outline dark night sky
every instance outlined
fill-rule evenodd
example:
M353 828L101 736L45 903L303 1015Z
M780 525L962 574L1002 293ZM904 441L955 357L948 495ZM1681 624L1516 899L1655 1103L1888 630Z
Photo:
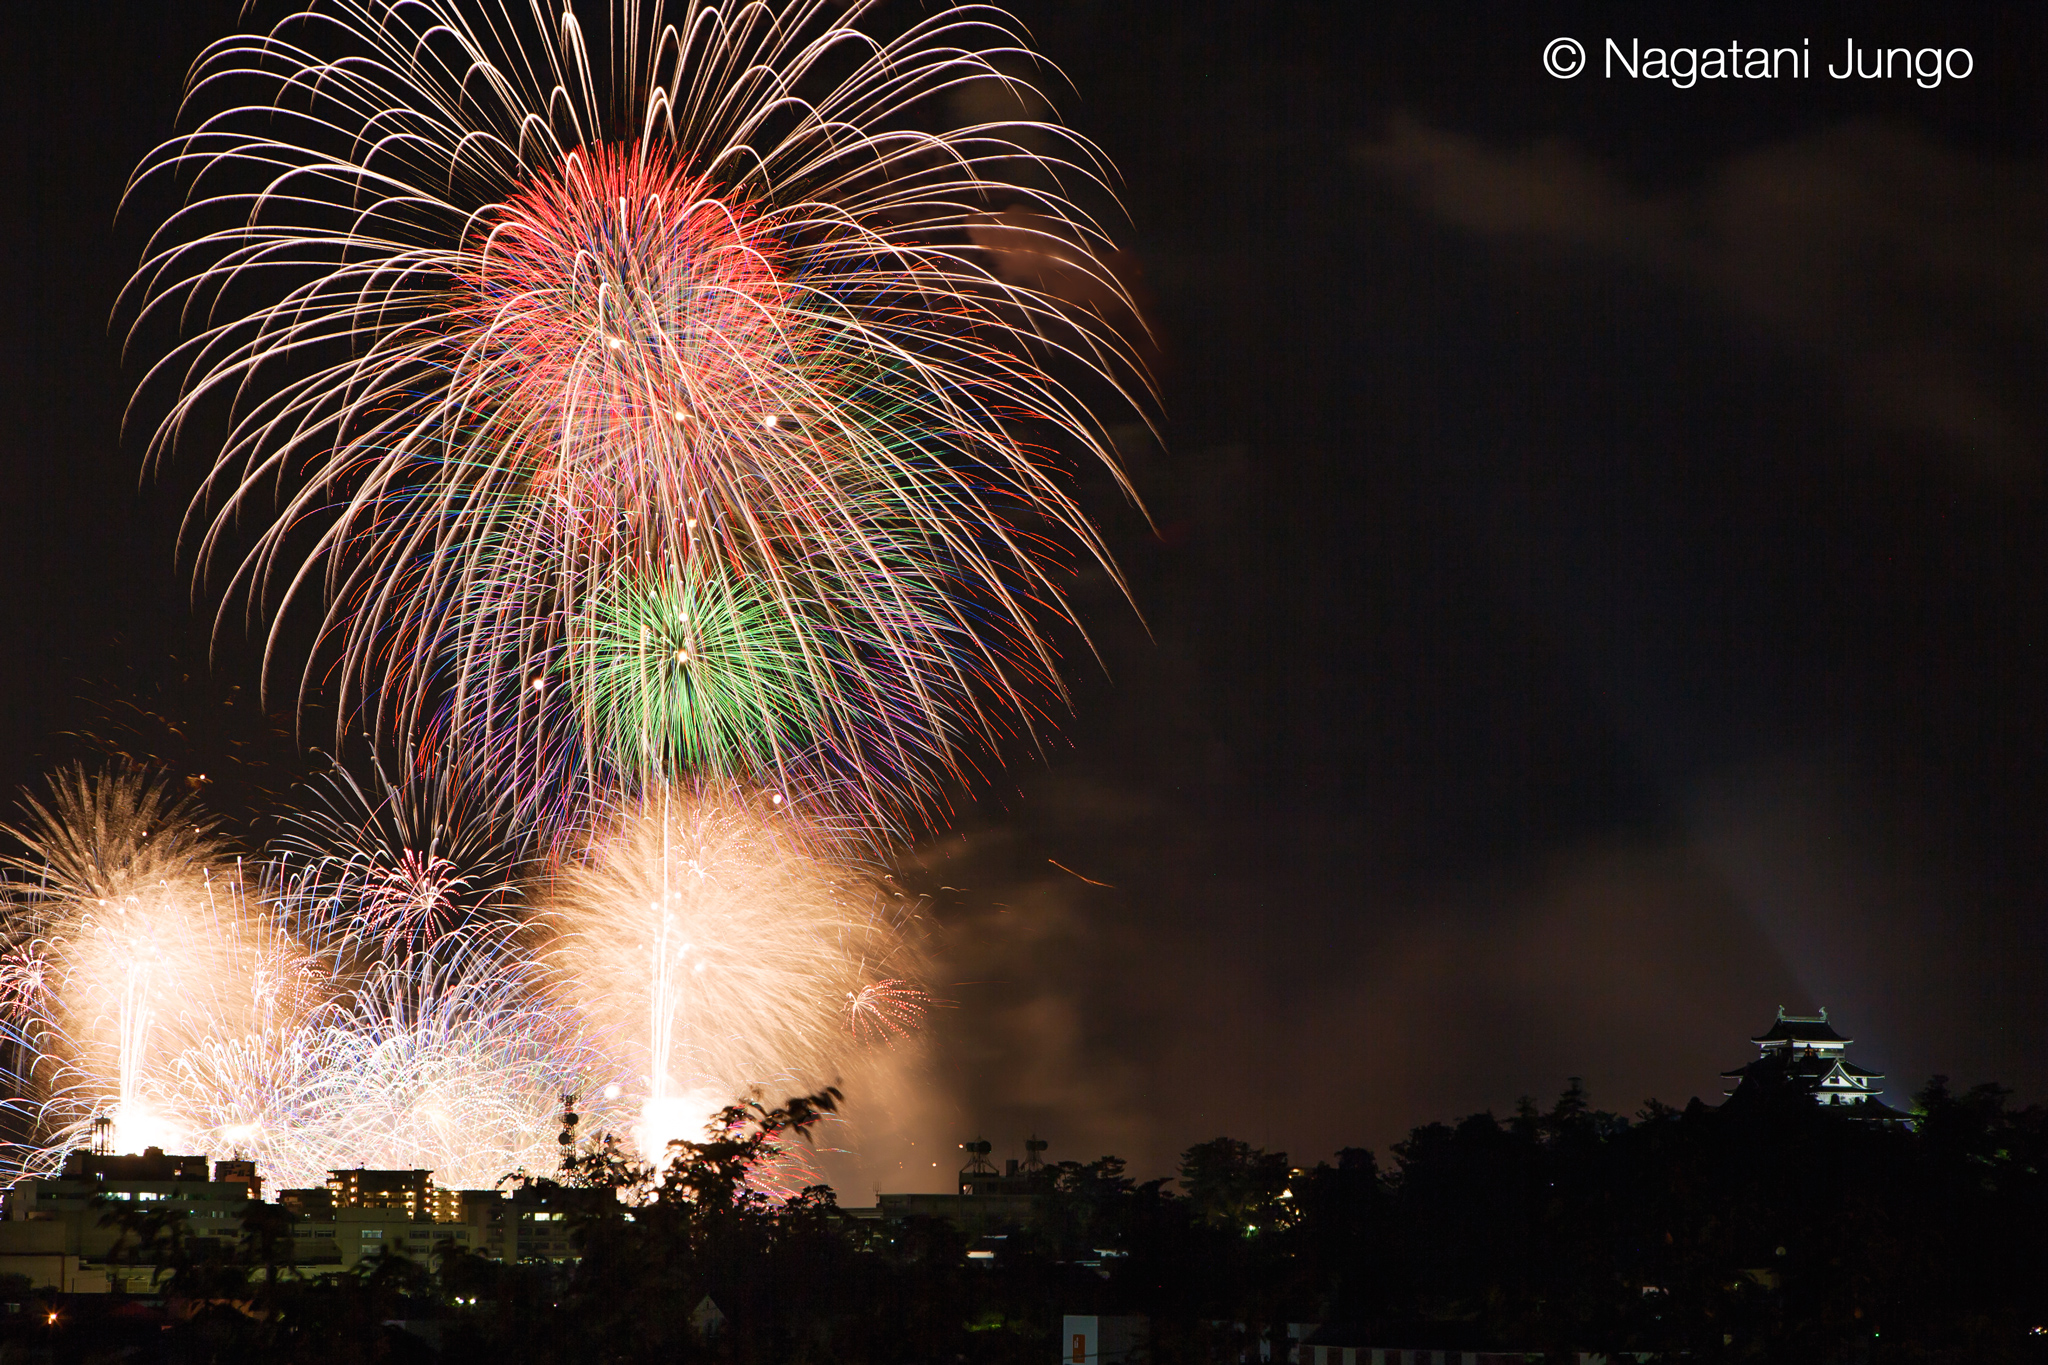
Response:
M1130 245L1164 346L1165 448L1130 435L1128 456L1160 534L1088 480L1151 633L1099 582L1083 595L1110 676L1076 665L1078 711L1045 762L1019 754L953 831L920 847L951 999L895 1127L921 1151L985 1128L1002 1153L1034 1126L1069 1158L1116 1150L1148 1174L1220 1131L1312 1159L1583 1077L1604 1108L1712 1096L1776 1007L1827 1006L1900 1103L1934 1071L2048 1097L2044 723L2048 413L2048 10L2008 6L1290 6L1239 2L1027 6L1024 19L1079 92L1057 102L1121 167ZM106 319L141 239L113 214L128 169L168 131L184 65L234 22L234 4L42 6L40 21L10 26L0 466L8 495L0 506L0 785L31 783L82 720L81 681L114 671L198 706L255 674L231 648L209 687L178 684L206 647L171 546L195 465L138 487L139 444L117 432L129 384ZM1813 43L1813 79L1695 86L1545 76L1538 56L1556 35L1674 45ZM1971 49L1975 74L1935 90L1825 78L1845 40ZM192 717L196 756L254 733L247 702ZM923 1159L878 1140L874 1180L900 1188Z

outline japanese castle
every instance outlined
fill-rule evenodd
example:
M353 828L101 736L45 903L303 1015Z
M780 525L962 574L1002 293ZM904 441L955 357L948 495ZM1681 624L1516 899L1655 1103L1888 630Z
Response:
M1844 1055L1852 1040L1841 1035L1829 1024L1825 1007L1815 1016L1788 1015L1781 1006L1771 1029L1752 1038L1761 1054L1745 1066L1721 1074L1735 1085L1727 1094L1732 1098L1751 1090L1791 1085L1807 1092L1818 1104L1855 1106L1855 1117L1901 1120L1911 1117L1880 1102L1883 1075L1855 1065Z

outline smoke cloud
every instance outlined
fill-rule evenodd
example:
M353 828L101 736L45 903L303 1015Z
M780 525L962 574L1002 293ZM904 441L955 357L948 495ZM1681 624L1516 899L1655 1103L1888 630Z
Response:
M1406 186L1418 205L1445 223L1482 237L1532 239L1602 253L1687 281L1792 352L1821 360L1833 371L1844 409L1857 419L1964 456L1993 476L2035 472L2041 457L2042 391L2036 379L2048 342L2048 180L2039 164L1979 156L1942 145L1913 128L1858 121L1730 157L1689 188L1660 193L1633 188L1617 171L1566 141L1550 140L1508 150L1399 116L1383 136L1355 146L1357 164Z

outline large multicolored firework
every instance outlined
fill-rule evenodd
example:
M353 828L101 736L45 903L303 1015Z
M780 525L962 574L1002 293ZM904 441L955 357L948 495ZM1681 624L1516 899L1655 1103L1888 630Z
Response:
M1070 619L1062 587L1072 554L1109 562L1058 470L1071 457L1114 463L1099 424L1052 371L1077 368L1111 390L1134 383L1129 348L1096 317L1001 278L975 234L999 214L1113 293L1094 224L1050 185L1101 178L1087 145L1049 125L923 128L961 85L1014 82L990 57L1021 50L998 10L954 8L881 38L860 31L873 6L818 1L678 11L622 0L593 31L567 6L464 14L449 0L326 0L258 35L218 43L195 66L189 103L201 120L137 176L190 185L131 286L139 329L163 313L206 321L150 373L180 387L153 445L164 450L203 412L229 423L200 503L204 559L280 489L277 513L234 578L272 606L318 591L359 714L372 712L385 739L483 754L546 814L600 809L615 791L691 776L758 787L871 818L918 806L1005 733L1028 731L1063 684L1046 623Z

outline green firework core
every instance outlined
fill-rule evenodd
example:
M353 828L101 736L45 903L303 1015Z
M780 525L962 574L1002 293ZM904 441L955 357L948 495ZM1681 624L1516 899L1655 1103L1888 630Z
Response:
M687 569L677 575L638 577L595 595L572 666L594 736L615 760L642 771L671 775L685 770L708 771L736 777L771 775L815 733L832 675L824 634L812 628L802 605L781 601L741 579Z

